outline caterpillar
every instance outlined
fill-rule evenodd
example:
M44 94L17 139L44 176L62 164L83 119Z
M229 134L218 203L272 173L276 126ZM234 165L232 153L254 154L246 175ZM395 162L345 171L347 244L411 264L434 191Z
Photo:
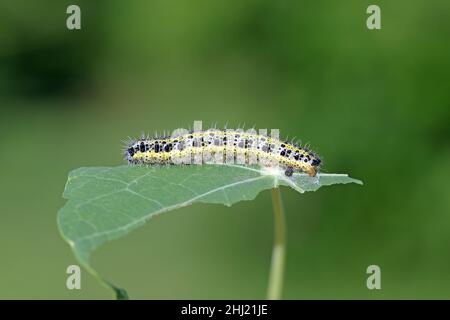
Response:
M243 131L239 129L233 130L229 129L223 130L209 129L205 131L187 131L169 136L150 138L146 137L128 142L125 152L125 158L130 165L194 164L213 163L238 163L244 165L258 164L262 166L278 166L282 168L286 176L290 177L295 172L304 172L311 176L316 176L320 169L321 160L317 154L305 147L264 134L257 134L255 130Z

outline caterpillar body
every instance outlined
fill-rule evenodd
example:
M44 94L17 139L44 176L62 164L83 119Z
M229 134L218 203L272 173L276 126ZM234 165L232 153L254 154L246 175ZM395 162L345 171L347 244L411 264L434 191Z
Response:
M125 151L125 157L129 164L134 165L138 164L149 165L180 164L229 163L238 163L244 165L258 164L262 166L278 166L284 169L286 176L291 176L295 172L304 172L311 176L316 176L320 169L321 161L318 155L304 147L272 137L254 132L228 129L224 130L210 129L205 131L191 132L185 132L181 134L176 134L169 137L143 138L130 141Z

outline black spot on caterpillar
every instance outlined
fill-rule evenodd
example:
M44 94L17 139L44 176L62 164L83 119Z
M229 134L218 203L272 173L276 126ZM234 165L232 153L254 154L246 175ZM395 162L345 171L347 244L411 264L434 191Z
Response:
M261 134L257 134L254 130L249 132L228 129L224 130L210 129L205 131L187 132L170 136L153 138L143 138L131 141L125 151L125 157L129 164L133 165L140 164L146 165L183 164L226 163L232 163L246 165L258 164L265 167L279 166L284 169L286 176L292 176L294 172L304 172L311 176L316 176L320 169L321 161L318 155L312 151L298 145Z

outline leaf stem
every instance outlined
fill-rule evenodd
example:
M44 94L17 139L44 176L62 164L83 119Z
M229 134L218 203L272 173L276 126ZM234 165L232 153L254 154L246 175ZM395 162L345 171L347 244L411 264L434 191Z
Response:
M280 190L278 187L271 189L274 215L274 241L268 286L267 297L270 300L279 300L281 297L283 282L284 267L285 261L286 239L286 232L285 217Z

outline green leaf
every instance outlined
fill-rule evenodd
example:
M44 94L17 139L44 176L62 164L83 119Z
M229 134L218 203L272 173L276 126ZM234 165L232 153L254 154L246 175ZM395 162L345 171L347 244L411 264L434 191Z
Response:
M240 201L254 199L261 191L283 185L291 187L299 192L314 191L325 185L353 183L363 184L360 180L353 179L344 174L321 174L317 177L312 177L302 174L295 174L290 178L278 169L263 169L233 165L204 165L195 166L141 167L137 166L97 167L80 168L70 172L63 197L69 199L58 214L58 226L63 237L70 245L80 263L106 286L114 290L118 298L127 298L127 292L102 279L89 264L89 258L94 249L107 241L119 238L142 225L155 215L196 203L214 203L229 206Z

